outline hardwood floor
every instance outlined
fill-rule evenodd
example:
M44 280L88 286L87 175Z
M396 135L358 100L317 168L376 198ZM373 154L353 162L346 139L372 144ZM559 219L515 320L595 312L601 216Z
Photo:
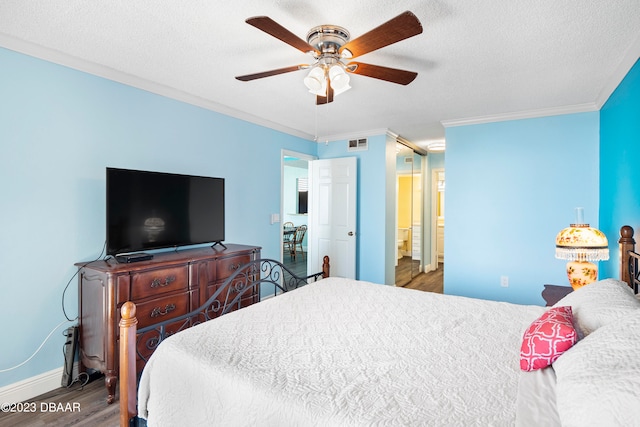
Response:
M110 405L106 405L106 390L104 386L104 377L98 376L84 386L74 385L68 389L60 388L37 397L28 402L34 402L36 411L32 413L10 413L0 412L0 427L29 426L83 426L110 427L119 425L119 405L116 395L116 402ZM440 264L438 269L432 272L420 274L403 287L431 292L443 293L443 264ZM295 261L291 259L288 253L283 256L284 264L296 274L302 276L306 275L306 257L298 256ZM74 405L80 411L74 411ZM61 409L71 409L65 412ZM49 409L54 407L56 411Z
M417 261L412 261L410 257L403 257L398 266L396 272L396 277L403 283L409 281L402 287L431 292L443 293L443 276L444 264L440 263L435 271L420 274L411 280L409 279L411 268L416 268ZM283 264L299 277L303 277L307 275L307 266L306 253L302 257L299 253L294 261L287 251L283 255Z
M406 283L403 287L408 288L431 292L443 293L443 277L444 263L439 263L438 268L434 271L426 273L422 273L410 280L411 268L417 268L418 261L412 261L410 257L403 257L400 261L396 271L397 282ZM306 254L303 258L299 253L294 261L286 251L283 255L283 264L299 277L303 277L307 275L307 265Z
M421 273L403 287L413 289L430 292L443 293L443 279L444 265L439 263L438 269L434 271L426 273Z
M108 405L106 401L107 394L103 376L97 376L84 387L75 384L68 388L59 388L30 400L26 404L27 409L34 409L34 412L0 412L0 427L26 426L30 427L49 426L78 426L111 427L119 425L119 405L117 399L114 404ZM25 408L24 406L14 408L17 409Z
M289 253L285 251L282 259L285 266L295 274L300 277L305 277L307 274L307 254L298 252L294 260ZM314 272L308 273L313 274Z
M424 273L420 273L411 280L411 271L417 270L418 261L411 260L411 257L405 256L398 260L398 265L396 268L396 283L405 285L397 285L402 287L421 290L430 292L443 293L443 278L444 264L439 262L438 268L432 272Z

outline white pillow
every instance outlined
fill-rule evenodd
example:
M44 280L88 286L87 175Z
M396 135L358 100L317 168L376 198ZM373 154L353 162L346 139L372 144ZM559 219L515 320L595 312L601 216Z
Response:
M625 426L638 425L640 418L640 364L638 360L640 353L640 309L631 314L601 327L571 348L552 364L556 375L556 404L562 426Z
M588 335L602 326L616 320L620 317L640 308L640 300L636 298L631 288L624 282L614 279L604 279L582 287L575 291L570 293L556 303L554 307L571 305L574 318L574 322L580 339Z

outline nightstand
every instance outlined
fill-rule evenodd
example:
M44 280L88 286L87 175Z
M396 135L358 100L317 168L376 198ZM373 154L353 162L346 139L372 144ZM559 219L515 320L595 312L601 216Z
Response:
M565 296L573 291L572 286L561 286L557 285L545 284L544 287L545 288L542 292L542 297L546 302L546 306L548 307L552 306Z

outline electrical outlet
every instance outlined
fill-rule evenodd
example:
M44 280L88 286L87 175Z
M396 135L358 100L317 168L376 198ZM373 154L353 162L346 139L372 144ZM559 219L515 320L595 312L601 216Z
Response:
M508 287L509 285L509 280L508 276L501 276L500 281L500 286L503 287Z

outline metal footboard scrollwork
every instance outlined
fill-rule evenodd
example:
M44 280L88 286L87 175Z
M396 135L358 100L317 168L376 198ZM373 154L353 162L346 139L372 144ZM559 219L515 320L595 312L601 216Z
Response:
M188 328L218 317L248 305L259 302L261 298L273 296L296 289L307 284L328 276L329 265L328 257L324 258L323 271L304 277L299 277L278 261L270 259L262 259L254 260L238 267L235 272L224 281L204 304L192 311L137 330L135 344L137 359L144 364L160 343L169 336ZM170 305L151 314L152 317L164 315L173 310Z
M136 305L130 301L125 302L121 308L121 319L119 323L120 426L138 425L137 410L137 385L138 373L156 348L167 337L187 328L223 315L247 305L259 302L261 295L276 295L296 289L304 285L329 276L329 257L325 256L323 260L322 271L305 277L299 277L278 261L267 259L258 259L242 265L218 287L208 300L198 308L186 314L175 317L137 330ZM162 316L173 310L170 305L156 312L158 316Z

